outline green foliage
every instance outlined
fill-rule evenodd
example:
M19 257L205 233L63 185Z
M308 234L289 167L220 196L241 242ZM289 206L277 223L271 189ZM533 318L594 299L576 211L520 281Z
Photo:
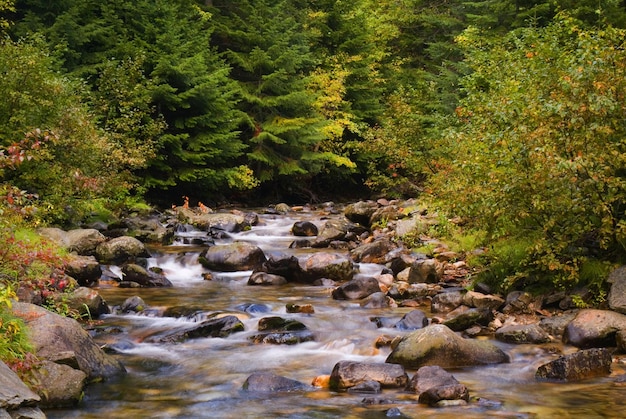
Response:
M10 285L0 279L0 360L10 365L15 364L25 359L27 353L33 350L27 338L25 328L24 322L11 314L12 303L17 298L13 290Z
M600 30L586 30L575 20L565 17L542 29L520 29L495 42L482 37L477 30L470 29L457 39L467 48L468 63L474 72L462 81L467 96L457 110L460 126L448 135L450 158L446 167L437 174L433 188L448 205L449 210L464 217L472 225L485 228L492 239L507 237L515 243L510 277L503 279L508 287L515 283L527 284L527 280L550 282L556 287L571 288L579 283L580 265L592 254L608 258L624 255L624 206L626 198L626 185L624 175L624 108L621 103L626 91L623 43L624 31L610 27Z

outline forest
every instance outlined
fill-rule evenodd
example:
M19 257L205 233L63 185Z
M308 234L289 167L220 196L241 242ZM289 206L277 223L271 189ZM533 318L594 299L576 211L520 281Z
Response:
M0 0L0 178L0 274L3 280L25 273L36 258L41 265L30 273L56 267L54 257L29 234L39 226L71 227L123 213L181 204L186 196L193 204L253 206L279 202L321 202L326 199L417 198L443 218L436 233L452 241L490 250L472 262L485 269L483 279L502 289L567 289L586 286L600 303L605 297L606 273L626 256L626 3L620 0L350 0L134 0ZM9 286L0 291L0 305L11 300Z

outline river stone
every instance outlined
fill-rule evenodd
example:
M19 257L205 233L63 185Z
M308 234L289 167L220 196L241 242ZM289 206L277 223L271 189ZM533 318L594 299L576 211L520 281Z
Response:
M178 219L180 222L190 224L197 228L205 231L214 230L219 230L227 232L239 232L249 225L243 215L227 213L199 212L196 212L190 209L178 208Z
M122 267L123 279L119 286L124 286L124 283L132 282L138 284L143 287L171 287L172 283L157 269L146 269L136 264L127 264Z
M147 306L145 302L141 297L137 296L127 298L120 306L121 313L131 313L129 312L139 313L145 310Z
M437 283L442 279L444 265L433 259L418 259L410 266L408 281L410 283Z
M345 217L352 222L361 224L361 225L369 227L371 224L371 217L378 208L378 204L372 201L361 201L354 203L350 204L345 207L344 212Z
M376 394L381 393L382 387L380 383L376 381L372 380L368 380L360 383L354 386L347 389L347 392L351 393L355 393Z
M67 294L59 295L68 306L69 308L77 311L81 317L86 318L95 319L104 314L109 314L111 311L107 303L96 290L86 287L80 287Z
M27 326L28 336L37 356L41 359L46 359L54 361L58 358L60 353L71 353L80 370L87 374L88 380L104 379L126 373L126 371L122 364L102 350L76 320L58 315L38 306L30 304L15 302L13 306L13 313L24 320Z
M384 225L389 221L396 220L404 216L397 205L386 205L388 206L383 206L376 209L370 218L369 225L380 224Z
M301 272L301 277L306 279L309 282L324 278L330 279L336 281L344 281L352 279L354 272L354 267L352 261L345 256L333 253L318 252L303 260L299 261L299 265Z
M84 372L75 369L67 365L58 364L50 361L44 360L39 367L34 370L34 377L37 381L42 401L40 405L45 408L75 406L81 401L83 395L83 391L86 384L87 376Z
M469 400L469 392L466 386L458 382L454 376L438 366L422 366L415 374L407 386L407 390L417 393L419 397L418 400L422 404L435 405L442 400Z
M75 229L67 232L68 247L67 247L68 251L87 256L96 254L96 250L98 246L106 241L106 237L96 229Z
M610 352L605 348L594 348L583 350L567 355L563 356L539 367L535 375L537 379L547 379L573 381L581 380L594 377L609 375L611 371L612 358Z
M439 293L432 298L431 303L431 313L446 313L451 311L462 305L463 299L463 293L459 291L447 291L445 292Z
M210 247L201 253L199 257L199 262L208 269L227 272L232 272L248 270L253 270L259 267L267 260L261 248L248 242L238 241L233 243L229 244Z
M389 297L383 292L374 292L366 297L359 303L362 308L372 309L376 308L377 309L390 307L393 300Z
M284 392L304 390L310 388L307 385L298 381L281 376L268 372L255 372L247 378L243 385L243 390L254 392L268 393L279 392Z
M610 308L614 311L624 314L626 314L626 265L613 270L606 281L611 284L608 296L608 303Z
M625 353L626 351L626 330L621 330L616 333L616 340L617 348L620 353Z
M228 315L223 317L209 319L201 322L185 330L171 332L153 339L148 339L151 341L166 343L182 342L190 339L212 337L219 337L224 338L234 333L239 332L244 330L244 325L235 315Z
M48 227L44 228L41 228L36 231L41 236L48 239L52 240L62 247L66 249L68 248L70 243L67 234L67 232L59 228L53 227Z
M339 391L343 391L360 384L371 380L380 383L382 387L388 387L401 388L405 387L408 381L408 377L403 367L400 365L384 363L365 363L350 361L340 361L334 367L331 374L329 385L332 390Z
M417 368L427 365L438 365L444 368L450 368L510 362L508 355L490 342L463 338L446 326L439 324L433 324L402 337L400 341L387 358L386 362L402 365L407 368Z
M169 244L174 236L174 232L173 228L166 228L157 217L153 216L147 218L143 217L129 217L122 220L121 223L126 230L126 235L132 236L145 243L154 243Z
M119 264L139 258L151 257L144 244L134 237L125 236L121 236L99 244L96 250L96 257L98 261L104 264Z
M258 271L251 274L247 282L248 285L283 285L287 283L287 279L281 276Z
M447 314L446 319L443 324L454 331L463 331L473 326L478 325L486 326L494 319L491 311L485 308L481 309L475 308L470 308L466 306L460 306Z
M546 343L550 341L550 337L546 331L536 324L519 324L515 325L506 325L496 330L495 335L496 339L504 342L518 344L528 343L537 344Z
M380 287L378 282L375 278L369 277L359 277L339 286L332 291L332 298L338 300L348 300L361 299L373 294L380 292Z
M313 223L309 221L298 221L293 224L291 231L294 236L305 237L317 236L318 232L317 226Z
M417 330L427 326L429 322L426 315L423 311L415 309L409 312L404 315L401 320L396 323L393 327L399 330L407 331L412 330Z
M626 330L626 315L606 310L586 309L580 311L574 319L568 325L565 330L563 338L564 342L580 348L605 347L614 347L617 345L615 336L618 331L622 330Z
M567 326L576 316L577 312L572 311L568 312L562 313L548 317L542 318L538 325L556 340L561 341L563 337L565 330Z
M299 259L295 255L273 254L258 268L258 272L264 272L284 277L289 282L304 282L304 275L301 268Z
M86 256L70 255L69 259L64 268L65 273L76 280L80 286L90 286L96 284L99 280L102 274L102 270L101 266L94 256Z
M491 310L497 310L504 305L505 301L504 299L498 296L490 294L484 294L479 292L473 291L469 291L464 294L463 299L463 304L472 307L479 308L483 308Z
M338 240L343 241L347 240L347 236L350 232L355 230L356 226L349 221L344 219L345 220L327 220L324 224L319 232L317 238L310 244L314 248L328 247L330 243Z
M366 243L354 249L350 252L351 258L357 262L382 264L386 262L386 257L391 251L397 247L396 245L386 238L380 238L382 239L375 240L369 243Z
M40 402L40 396L38 395L25 385L22 381L7 365L0 361L0 413L4 409L11 411L27 406L33 406Z
M505 305L502 310L503 313L508 314L512 314L516 313L523 314L533 314L542 307L542 297L533 297L530 293L522 291L513 291L506 295Z

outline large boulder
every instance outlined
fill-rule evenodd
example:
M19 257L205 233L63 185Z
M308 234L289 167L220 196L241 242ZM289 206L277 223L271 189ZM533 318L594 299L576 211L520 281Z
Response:
M319 279L325 278L337 281L343 281L352 279L354 272L354 266L351 260L345 256L333 253L318 252L299 262L302 277L307 282L312 282Z
M375 278L369 277L358 277L347 282L334 289L332 292L332 297L337 300L348 300L361 299L369 296L375 293L379 293L381 290L378 282Z
M471 339L464 339L449 328L440 324L434 324L410 333L402 338L387 358L386 362L402 365L407 368L417 368L427 365L438 365L444 368L450 368L510 362L508 355L490 342Z
M545 379L575 381L600 376L605 376L610 374L611 370L612 358L610 352L605 348L594 348L583 350L567 355L561 357L539 367L535 375L537 379Z
M382 238L362 245L354 249L350 252L351 256L356 262L367 263L373 263L382 264L386 262L385 258L391 251L397 247L396 245L386 238Z
M444 271L444 265L434 259L417 259L411 266L409 271L408 282L411 283L438 283L442 278Z
M139 265L130 263L132 264L127 264L122 267L122 271L123 277L120 286L125 287L131 283L137 284L143 287L171 287L172 284L161 271L157 268L146 269Z
M497 310L504 305L505 301L504 299L498 296L491 294L484 294L479 292L473 291L467 291L463 296L463 304L472 307L479 308L479 309L483 308L491 310Z
M106 241L106 237L96 229L75 229L67 232L68 249L70 252L74 252L80 255L94 255L98 246L102 243Z
M496 330L495 336L498 340L509 343L521 344L526 343L537 344L546 343L551 340L549 334L537 324L516 324L514 325L506 325Z
M119 264L141 258L150 257L150 255L144 244L136 238L128 236L121 236L99 244L96 250L96 257L102 264Z
M613 347L617 346L616 337L616 333L621 330L626 330L626 315L606 310L586 309L580 311L574 319L568 325L565 330L563 338L564 342L580 348L605 347Z
M458 382L454 376L438 366L424 366L418 369L418 370L409 383L407 389L418 394L418 401L425 404L434 405L443 400L463 400L467 402L469 399L469 392L466 386Z
M346 241L350 238L349 233L357 231L357 226L345 219L341 220L327 220L322 227L316 238L310 245L315 248L327 247L332 241Z
M17 375L7 366L2 362L0 362L0 418L22 418L45 419L45 414L36 406L41 401L40 396L35 393L25 385Z
M120 228L124 231L124 235L132 236L145 243L155 243L166 244L170 243L174 235L174 229L163 225L157 216L144 217L138 217L136 216L123 219L120 223ZM110 228L114 228L114 226L110 226Z
M101 266L94 256L85 256L71 255L65 266L65 273L76 280L80 286L90 286L96 284L99 280L102 274L102 270Z
M267 260L262 249L255 245L244 241L237 241L230 244L214 246L207 249L200 254L199 261L202 265L208 269L226 272L233 272L258 269Z
M63 301L67 304L69 308L78 312L81 317L94 319L100 317L101 315L110 313L110 309L107 303L97 291L91 288L85 287L79 287L71 292L70 294L60 294L58 298L63 298Z
M87 380L87 375L83 372L66 365L44 360L34 372L34 378L37 380L38 386L41 389L40 396L42 400L40 406L44 408L51 407L63 407L76 405L81 401Z
M309 221L299 221L294 223L292 227L291 232L294 236L305 237L317 236L318 232L317 226L313 223Z
M365 363L349 361L340 361L333 368L330 378L330 388L337 391L343 391L368 381L376 381L383 387L390 387L401 388L405 387L408 381L408 377L404 369L401 365L388 364L384 363Z
M378 204L373 201L360 201L355 203L350 204L345 207L344 212L345 217L352 222L361 224L361 225L369 227L371 224L371 216L375 213L378 208Z
M70 365L84 372L89 380L106 379L126 373L125 368L119 361L107 354L95 343L89 333L83 329L77 321L69 318L60 316L36 305L16 302L12 306L13 314L23 319L27 326L28 336L37 356L42 359Z
M460 306L447 314L443 324L454 331L462 331L476 325L480 325L484 326L488 325L491 320L493 320L493 315L491 311L487 309L470 308L466 306Z
M608 296L608 302L610 309L626 315L626 266L623 266L611 272L607 281L611 284L610 290Z
M220 230L228 232L237 232L241 231L246 227L250 225L245 216L244 215L228 213L215 213L208 211L204 212L200 211L197 212L187 208L177 208L177 217L180 222L190 224L199 229L207 231L212 230Z

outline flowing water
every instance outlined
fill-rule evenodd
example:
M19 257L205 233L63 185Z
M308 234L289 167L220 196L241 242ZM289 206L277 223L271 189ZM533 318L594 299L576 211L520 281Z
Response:
M48 418L382 418L400 411L403 417L470 418L492 417L497 418L602 418L623 417L626 412L626 385L616 378L625 372L620 360L614 362L612 376L571 384L534 381L534 372L539 365L555 358L554 345L508 345L495 342L511 356L511 364L450 370L459 381L467 386L473 399L468 406L433 408L418 404L414 395L398 390L385 390L375 397L393 402L388 404L366 404L363 399L372 395L337 393L324 389L265 395L251 394L242 390L242 385L251 372L267 371L309 384L317 376L330 374L334 365L341 360L384 363L389 348L375 349L375 339L383 334L398 335L395 329L377 329L369 317L378 316L400 318L410 308L364 309L356 302L332 300L329 287L292 284L277 286L247 286L247 279L251 272L213 273L213 280L204 280L203 275L206 271L196 262L200 249L179 243L154 250L150 264L161 266L174 285L170 288L122 289L103 281L98 290L111 306L120 304L127 298L139 294L150 308L145 315L115 314L105 316L96 339L102 344L113 344L117 349L116 357L126 365L128 373L125 377L88 386L83 401L74 409L48 410ZM236 314L244 323L247 330L224 338L201 338L175 344L147 343L146 338L164 331L186 327L194 318L169 318L150 314L168 307L185 307L198 318L215 313ZM267 254L293 252L301 257L312 249L288 249L294 238L289 231L295 221L306 219L321 225L316 214L304 212L288 216L262 215L260 225L220 241L247 240L260 246ZM314 332L316 341L292 345L254 344L247 338L256 332L258 320L266 315L298 319ZM287 314L285 306L289 303L314 305L315 314ZM378 274L383 267L370 264L359 266L360 275ZM201 235L201 232L188 232L186 236ZM564 346L564 352L575 350Z

